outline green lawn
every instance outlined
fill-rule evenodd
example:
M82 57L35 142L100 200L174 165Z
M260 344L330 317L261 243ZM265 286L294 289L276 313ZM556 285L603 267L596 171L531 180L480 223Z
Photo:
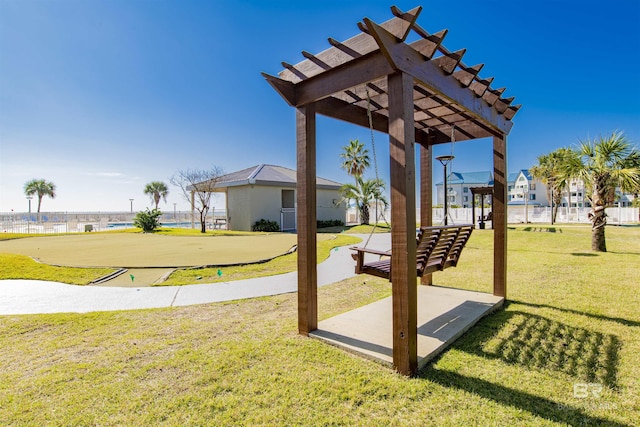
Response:
M255 256L251 259L275 258L268 262L211 268L177 270L162 285L179 285L236 280L286 273L296 270L297 252L279 256L295 242L295 235L285 234L251 233L218 231L202 234L193 230L173 229L162 229L157 235L144 235L140 232L124 231L84 234L50 235L4 234L5 240L14 240L0 243L0 279L28 279L57 281L70 284L85 285L114 271L112 268L70 267L50 265L32 260L27 254L36 253L45 258L43 243L51 243L48 252L48 257L57 257L58 263L91 266L100 265L111 256L108 265L152 265L160 259L166 265L196 265L210 259L220 260L225 257L227 263L238 263L257 252L265 255ZM362 239L347 235L320 234L318 238L318 262L323 262L334 248L358 243ZM149 250L145 251L144 246L150 244L162 246L156 257ZM245 250L246 244L253 244L252 251ZM176 236L168 239L159 235ZM84 244L83 249L79 249L80 243ZM218 257L212 257L212 253L217 253ZM11 252L11 248L15 248L16 253ZM217 271L224 272L221 277Z
M608 254L592 254L588 227L560 227L551 232L509 230L509 304L481 322L415 378L405 378L384 367L296 333L296 294L226 303L166 309L104 313L13 316L0 316L0 425L355 425L378 426L470 425L634 425L640 417L640 228L607 227ZM459 266L434 276L436 284L485 291L491 288L491 230L476 230L463 254ZM319 289L319 317L325 318L386 296L391 292L388 281L362 276Z

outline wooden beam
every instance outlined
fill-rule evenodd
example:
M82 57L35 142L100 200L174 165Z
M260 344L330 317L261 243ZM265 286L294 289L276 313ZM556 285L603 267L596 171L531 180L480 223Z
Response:
M298 294L298 325L300 334L306 335L317 328L318 319L317 310L317 289L316 202L316 113L314 104L310 104L304 107L298 108L296 112L297 164L297 208Z
M519 110L522 106L521 104L513 106L511 105L506 109L504 114L507 119L511 120Z
M369 123L366 108L362 107L331 97L322 100L315 103L317 113L329 117L364 127L369 128ZM372 112L373 126L374 130L384 133L388 133L389 120L387 116L376 112ZM414 134L414 141L424 145L427 140L427 135L426 131L419 129L415 129ZM435 130L432 137L433 143L445 143L450 141L447 136Z
M261 74L278 94L291 106L295 106L296 93L294 84L290 82L268 74L263 72Z
M411 75L422 84L436 91L443 97L447 98L449 102L455 103L479 120L503 134L508 134L513 124L483 101L475 97L472 92L460 85L454 77L448 76L432 61L425 61L422 55L404 43L399 43L394 36L370 20L365 18L365 22L370 29L371 33L378 43L382 52L389 61L392 68Z
M506 89L507 88L493 89L488 88L485 92L482 97L489 105L493 106L495 103Z
M481 98L490 86L494 79L493 77L486 79L477 79L471 83L469 87L476 96Z
M405 375L412 375L417 370L417 291L415 221L415 178L413 104L413 77L404 73L396 73L388 76L389 104L390 175L391 193L392 253L391 270L393 317L393 363L398 372Z
M432 210L432 197L433 157L432 144L420 145L420 221L420 225L421 227L433 225ZM432 278L432 273L424 274L421 278L421 284L426 285L430 285L433 283Z
M454 78L458 80L463 87L467 87L471 84L482 68L483 68L484 64L477 64L476 66L463 68L453 74Z
M462 49L433 59L434 62L448 75L453 73L455 69L461 61L462 58L466 51L466 49Z
M302 50L304 51L301 52L303 56L313 62L322 69L327 70L331 68L328 64L325 63L314 55L307 51Z
M303 72L299 70L293 65L283 61L282 60L281 64L284 68L288 70L298 77L298 79L303 80L307 79L309 77L303 73Z
M317 101L338 92L343 91L388 75L394 71L390 66L385 57L379 52L375 52L352 60L340 67L333 68L296 84L297 95L296 104L298 106Z
M500 98L496 101L495 106L496 110L501 113L505 113L510 104L514 101L515 97L511 97L507 98Z
M419 52L427 59L431 59L440 46L447 34L449 30L442 30L432 35L428 35L423 38L410 43L410 46Z
M493 294L497 296L507 298L507 152L506 135L501 137L493 136L493 145L494 183L492 202L492 221L494 229L494 281Z
M329 39L331 47L315 55L316 59L333 68L340 66L354 58L365 55L377 50L378 46L374 39L369 35L365 33L360 33L355 36L348 39L343 42L338 42L333 39ZM422 7L418 7L406 13L404 17L395 17L381 24L380 25L399 39L405 37L411 26L416 21ZM291 69L284 70L279 74L282 79L295 83L323 72L322 68L317 66L313 61L306 59L294 65L293 66L298 73L294 73ZM411 21L407 21L406 17L414 15ZM306 78L300 78L301 74Z

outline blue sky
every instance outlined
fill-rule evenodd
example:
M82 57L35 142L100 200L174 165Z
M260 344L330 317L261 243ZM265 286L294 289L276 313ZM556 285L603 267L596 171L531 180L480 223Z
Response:
M392 17L389 7L394 4L404 10L423 5L418 23L429 32L450 29L444 43L449 50L468 49L463 61L468 65L485 63L481 77L495 77L493 88L506 87L505 96L516 96L516 104L523 104L508 139L509 172L532 166L540 154L620 129L636 144L640 143L640 0L543 0L528 2L507 0L407 1L350 0L298 1L92 0L0 0L0 212L27 210L22 187L31 178L44 178L57 184L58 196L43 201L43 211L129 211L131 197L136 211L151 204L142 191L146 183L157 180L166 181L179 169L206 169L216 164L228 173L264 162L295 168L295 113L260 76L261 71L276 75L282 68L281 61L296 63L302 60L301 50L317 53L329 47L327 37L344 40L358 33L356 23L366 16L379 23ZM341 147L357 137L371 148L368 129L320 117L318 124L318 175L343 182L351 180L339 167ZM454 170L462 172L492 170L490 139L438 146L434 154L455 152ZM381 176L388 178L388 138L377 132L375 139ZM177 189L172 187L167 204L161 203L160 209L188 208ZM434 180L442 180L442 172L436 168Z

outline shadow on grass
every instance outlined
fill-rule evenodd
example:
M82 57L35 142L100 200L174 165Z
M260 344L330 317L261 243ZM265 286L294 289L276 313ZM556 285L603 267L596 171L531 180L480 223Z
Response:
M561 372L575 378L576 382L597 383L616 389L620 342L616 336L571 326L551 319L525 312L500 310L483 319L466 335L454 344L454 348L488 359L497 359L509 364L519 365L528 370ZM428 379L445 387L454 387L496 402L526 411L536 416L556 422L572 425L600 425L623 426L627 425L606 419L587 415L584 408L576 407L490 382L483 379L465 376L458 373L434 368L435 361L418 373L418 378Z
M599 255L595 253L576 252L570 254L573 256L590 257L598 257Z
M537 308L546 308L556 310L567 313L577 314L600 320L610 321L618 323L626 326L639 327L640 325L640 321L631 320L623 318L617 317L612 317L603 315L587 313L587 312L570 309L562 308L550 305L533 303L516 300L512 300L508 303L512 303Z
M544 317L524 312L502 312L504 318L495 320L501 321L497 333L480 341L484 345L472 347L472 352L480 356L499 359L507 363L520 365L530 370L545 370L564 373L585 382L603 384L614 389L617 388L617 368L619 361L618 351L621 345L619 339L614 335L591 331L587 329L575 327Z
M611 251L606 251L611 254L622 255L631 255L640 256L640 253L638 252L629 252Z
M465 376L454 372L430 368L420 373L419 377L447 387L453 387L511 407L526 411L541 418L568 425L604 425L618 427L626 427L632 425L617 422L604 418L587 415L583 409L555 402L553 400L492 383L482 379Z
M525 227L521 230L528 232L539 232L562 233L562 229L561 228L551 227Z

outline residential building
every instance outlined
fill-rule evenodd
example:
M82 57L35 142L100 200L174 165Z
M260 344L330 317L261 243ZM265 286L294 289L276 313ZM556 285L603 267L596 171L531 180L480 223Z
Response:
M469 189L472 187L485 187L493 185L493 176L491 172L487 171L479 172L451 172L447 178L447 183L448 189L447 194L449 207L472 207L472 194ZM439 205L444 205L444 185L443 181L436 183L436 203ZM491 203L490 198L485 199L486 203Z
M540 179L535 179L527 169L523 169L517 172L509 174L507 179L508 189L508 205L521 205L548 206L549 202L546 185Z

